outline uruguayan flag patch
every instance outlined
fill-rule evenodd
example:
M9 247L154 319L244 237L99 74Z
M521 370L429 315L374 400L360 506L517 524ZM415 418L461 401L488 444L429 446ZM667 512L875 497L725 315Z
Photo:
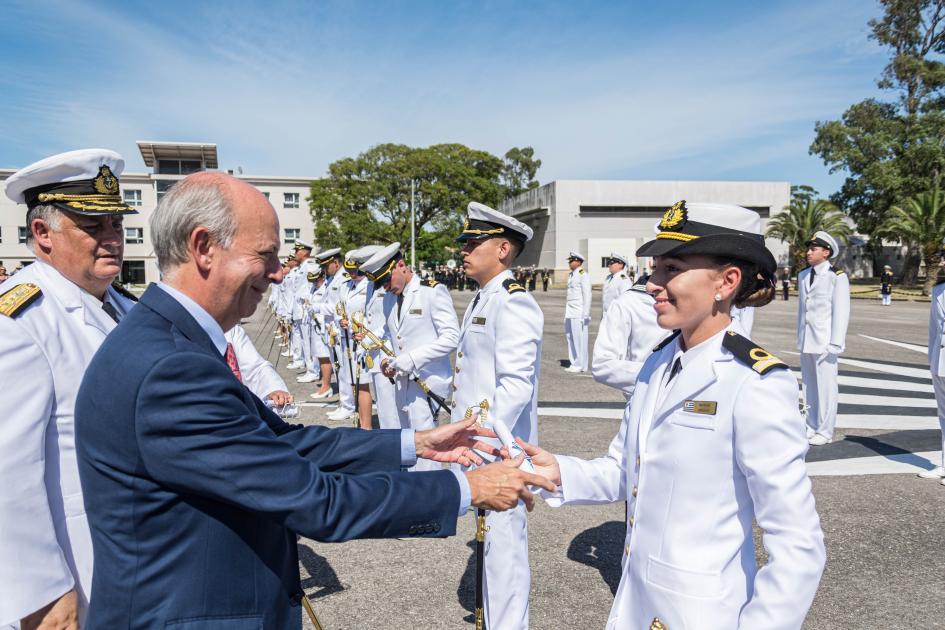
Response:
M717 410L717 401L704 401L686 400L683 406L683 410L687 412L700 414L715 415Z

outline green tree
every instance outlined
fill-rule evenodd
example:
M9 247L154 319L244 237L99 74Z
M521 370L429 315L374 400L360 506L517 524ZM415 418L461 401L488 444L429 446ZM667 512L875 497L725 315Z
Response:
M945 84L945 65L938 59L945 51L945 0L880 0L885 13L882 18L870 20L871 38L890 50L890 59L877 84L880 88L897 94L892 102L868 99L851 106L838 121L818 122L810 153L820 156L832 172L847 172L847 177L841 189L830 199L854 219L859 231L870 236L870 248L875 257L882 245L877 233L891 207L903 200L938 186L945 163L945 114L943 110L943 88Z
M467 203L474 200L495 207L508 196L503 173L507 163L494 155L459 144L443 144L420 148L397 144L379 144L353 158L344 158L330 164L327 177L312 183L309 204L315 224L315 237L321 247L330 244L345 249L369 243L401 242L405 249L409 247L411 230L410 221L411 181L414 185L417 260L444 260L454 257L457 249L453 239L460 232ZM541 161L533 161L536 170Z
M926 269L926 276L922 295L929 295L937 278L939 266L942 259L942 244L945 237L945 200L938 188L905 200L902 204L892 207L885 221L877 230L877 234L889 240L900 242L919 252Z
M535 178L542 161L534 158L534 149L530 147L519 148L514 147L505 153L500 179L506 190L505 194L507 198L513 197L525 191L539 186L539 182Z
M823 230L844 243L848 241L851 229L843 214L829 201L817 198L817 191L808 186L792 187L792 199L790 204L780 213L769 219L766 236L780 239L789 245L789 255L793 272L805 266L806 243L816 231Z

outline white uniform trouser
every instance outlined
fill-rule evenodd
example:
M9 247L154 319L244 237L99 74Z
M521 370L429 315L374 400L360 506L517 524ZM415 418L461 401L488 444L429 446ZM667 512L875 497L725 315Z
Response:
M415 431L428 430L435 427L434 416L431 410L431 406L426 396L416 383L404 376L398 376L395 380L396 385L395 394L395 407L399 417L399 423L401 427L414 429ZM441 470L443 464L418 457L416 464L407 470L418 471ZM432 408L436 408L435 401Z
M402 424L396 406L395 387L384 375L379 372L373 372L372 374L379 426L382 429L402 429L409 428L409 423Z
M942 447L943 451L940 465L945 467L945 377L932 375L932 380L934 393L937 404L938 418L942 435Z
M351 376L353 369L349 372L349 364L343 336L339 331L338 338L338 342L335 348L336 353L338 353L339 367L336 377L339 388L339 406L352 412L355 410L354 393L353 395Z
M520 502L516 508L503 512L488 512L485 545L484 609L488 630L527 630L529 625L530 568L528 555L527 514L524 504Z
M307 321L300 322L301 350L301 357L305 365L306 373L315 373L315 359L312 346L312 338L315 334L311 322Z
M812 431L832 440L837 417L838 397L838 370L837 355L828 353L821 354L801 353L800 363L805 397L808 406L807 425Z
M302 356L302 339L300 330L301 326L300 320L293 320L290 327L290 352L293 360L299 360Z
M586 371L588 366L588 328L583 318L569 318L565 320L565 334L568 345L569 359L572 367L580 368L582 371Z
M891 294L881 294L882 301L882 305L891 305Z
M312 352L313 356L317 359L330 359L330 352L329 347L321 333L317 330L313 329L311 334Z

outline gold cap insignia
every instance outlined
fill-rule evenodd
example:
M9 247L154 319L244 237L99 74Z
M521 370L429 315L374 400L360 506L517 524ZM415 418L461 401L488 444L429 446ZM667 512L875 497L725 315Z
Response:
M470 225L469 223L468 216L464 221L463 227L463 231L465 231L469 230Z
M659 226L660 230L667 230L676 228L685 223L688 219L688 215L685 200L681 200L669 208L664 214Z
M93 186L96 191L101 194L117 195L119 191L119 185L118 178L115 176L107 165L102 165L99 170L99 174L93 179Z
M654 618L649 627L649 630L669 630L669 627L665 624L658 618Z

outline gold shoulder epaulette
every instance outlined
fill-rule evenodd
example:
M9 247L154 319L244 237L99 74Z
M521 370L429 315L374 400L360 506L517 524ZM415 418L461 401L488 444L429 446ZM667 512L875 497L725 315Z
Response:
M435 287L440 283L437 281L433 278L428 278L421 283L421 285L433 288Z
M33 302L40 297L42 293L40 288L36 285L29 283L18 285L0 295L0 314L14 318Z
M503 286L509 294L513 294L526 291L525 287L514 279L513 278L509 278L503 282Z
M722 345L732 353L734 357L755 371L762 375L774 369L788 369L787 364L757 345L749 339L733 331L728 331L724 336Z
M654 346L653 353L661 350L677 337L681 332L681 330L674 330L669 336L664 339L655 347Z
M842 275L844 275L846 272L844 270L836 268L833 268L834 273L839 276Z
M628 277L625 274L621 273L620 276L621 279L625 279Z
M580 267L578 271L579 271L580 274L585 274L586 272L584 268L582 267Z
M118 283L113 283L111 286L115 291L124 297L132 301L137 302L139 298L131 292L126 289Z

